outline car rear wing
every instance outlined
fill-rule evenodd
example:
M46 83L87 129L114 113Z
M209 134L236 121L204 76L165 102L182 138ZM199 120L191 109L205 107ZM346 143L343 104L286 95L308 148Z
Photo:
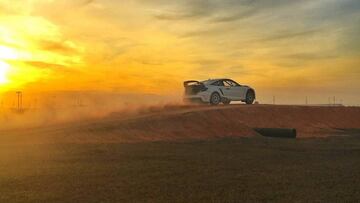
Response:
M190 81L186 81L182 84L184 84L184 88L185 87L192 85L202 85L204 84L200 82L195 80L188 80Z

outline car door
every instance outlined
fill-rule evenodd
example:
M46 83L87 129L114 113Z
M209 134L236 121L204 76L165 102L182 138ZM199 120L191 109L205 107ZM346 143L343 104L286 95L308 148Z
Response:
M228 80L223 80L223 84L224 84L223 88L224 96L229 99L234 100L238 99L236 97L236 93L234 88L234 84L233 84Z
M232 100L240 100L238 101L245 99L246 95L247 88L243 86L239 85L239 84L232 80L226 80L225 79L224 84L226 83L229 84L230 88L230 93L229 93Z
M219 81L221 85L220 88L221 92L223 95L225 97L229 99L233 98L232 97L231 86L230 84L225 82L226 81Z

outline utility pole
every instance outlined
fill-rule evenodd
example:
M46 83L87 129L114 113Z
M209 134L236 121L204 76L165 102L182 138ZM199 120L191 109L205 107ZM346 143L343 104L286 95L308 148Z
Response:
M336 104L336 97L334 95L333 100L334 107Z
M21 111L22 109L22 92L21 91L17 91L16 94L17 94L18 102L17 107L18 111Z
M37 98L35 98L34 103L34 109L38 108L37 107Z
M276 97L275 99L275 96L273 96L273 104L275 105L276 102L275 101Z
M308 97L306 96L305 100L305 104L308 105Z

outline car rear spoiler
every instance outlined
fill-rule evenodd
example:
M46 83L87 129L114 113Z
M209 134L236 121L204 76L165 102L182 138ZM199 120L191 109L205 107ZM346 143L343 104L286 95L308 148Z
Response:
M199 85L204 84L200 82L195 80L188 80L190 81L186 81L182 84L184 84L184 87L188 86L192 83L196 83L194 84Z

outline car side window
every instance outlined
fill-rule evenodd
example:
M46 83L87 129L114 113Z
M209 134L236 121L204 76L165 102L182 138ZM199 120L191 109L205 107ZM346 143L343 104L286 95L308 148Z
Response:
M234 87L238 85L232 81L228 80L226 80L225 82L224 80L224 85L227 87Z
M232 80L231 81L234 85L235 86L242 86L236 82Z
M224 86L224 83L221 81L217 81L213 83L213 85L218 86Z
M227 81L223 81L225 87L231 87L232 85Z
M231 86L233 87L240 86L240 85L235 82L231 80L227 80L226 82Z

